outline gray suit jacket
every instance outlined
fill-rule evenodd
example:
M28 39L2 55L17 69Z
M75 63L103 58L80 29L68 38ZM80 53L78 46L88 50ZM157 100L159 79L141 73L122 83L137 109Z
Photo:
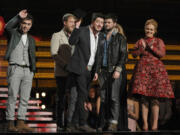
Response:
M9 60L9 58L12 52L16 47L20 41L21 39L22 34L18 29L16 26L17 26L20 20L19 16L18 15L14 17L6 24L5 29L7 33L8 31L8 42L7 49L5 57L6 60ZM30 67L31 71L35 72L36 70L36 58L35 51L36 53L35 48L35 41L32 36L31 37L28 33L29 46L28 51L29 55Z

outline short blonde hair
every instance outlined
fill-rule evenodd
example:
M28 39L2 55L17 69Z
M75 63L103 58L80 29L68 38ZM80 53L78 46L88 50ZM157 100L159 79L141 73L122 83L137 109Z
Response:
M157 33L158 25L157 21L154 19L148 19L145 23L145 27L150 24L152 24L154 27L155 29L156 34Z
M64 16L62 18L63 23L65 20L65 22L68 21L69 16L70 17L73 17L75 20L76 18L73 14L69 13L68 13L64 14Z

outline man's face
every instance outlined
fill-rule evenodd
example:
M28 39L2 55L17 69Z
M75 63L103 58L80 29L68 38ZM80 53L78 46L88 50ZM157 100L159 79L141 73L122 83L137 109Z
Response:
M69 17L67 21L64 22L64 26L66 31L70 33L72 33L73 29L74 31L75 25L75 21L76 21L74 17Z
M93 23L92 21L92 27L93 27L95 31L100 32L102 29L104 25L104 19L99 17L97 18L96 19Z
M116 25L115 21L114 23L112 19L105 19L105 30L107 31L111 31Z
M23 33L26 34L24 33L29 33L27 32L31 29L32 25L32 20L23 20L20 24L20 28Z

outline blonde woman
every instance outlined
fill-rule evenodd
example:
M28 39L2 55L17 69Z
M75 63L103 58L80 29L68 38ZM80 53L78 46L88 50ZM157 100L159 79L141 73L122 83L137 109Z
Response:
M120 24L116 24L115 30L113 31L120 33L121 34L126 38L124 31L121 25Z
M123 35L124 38L127 39L122 26L120 24L116 24L115 28L114 29L115 34L116 33L121 33L119 34ZM128 48L128 42L127 45L127 53L129 51ZM128 61L128 57L127 55L126 63ZM126 54L128 55L128 53Z
M164 65L160 59L166 55L165 45L162 39L155 37L156 32L157 33L158 24L154 19L150 19L146 21L145 26L145 37L137 41L135 45L133 53L132 52L133 57L141 56L135 67L133 76L131 82L131 89L133 94L140 99L142 106L142 113L143 125L142 129L147 131L150 126L152 130L157 130L158 128L159 105L159 100L171 99L174 98L174 95L170 81L168 78L168 75ZM149 106L151 109L151 124L149 127L148 122L148 118Z

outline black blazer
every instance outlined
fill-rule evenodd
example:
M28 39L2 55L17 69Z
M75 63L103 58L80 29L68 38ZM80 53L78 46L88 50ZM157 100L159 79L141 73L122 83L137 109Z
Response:
M90 48L90 33L89 26L85 26L87 27L82 27L78 29L74 29L70 37L69 42L71 45L75 45L76 46L75 49L74 54L73 54L67 67L67 70L74 73L79 74L79 75L85 73L85 72L87 69L87 65L89 61L91 53ZM100 41L100 37L99 39L98 43Z

